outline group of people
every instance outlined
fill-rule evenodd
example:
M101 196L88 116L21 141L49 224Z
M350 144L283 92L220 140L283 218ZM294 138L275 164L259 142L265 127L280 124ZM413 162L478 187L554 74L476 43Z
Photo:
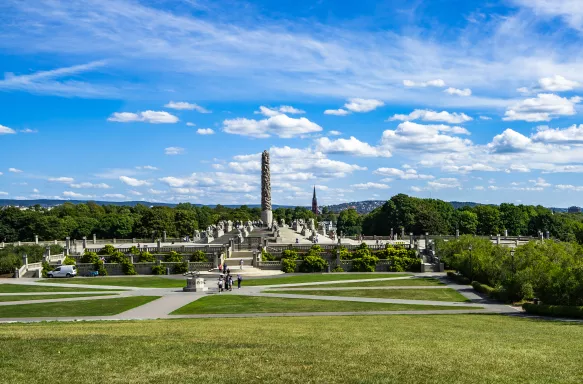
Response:
M218 281L218 286L219 292L223 292L223 290L227 290L232 291L233 287L233 278L231 274L230 275L230 270L227 269L227 274L223 275L223 274L220 275ZM237 283L238 287L236 288L240 289L241 287L242 278L241 275L237 275Z

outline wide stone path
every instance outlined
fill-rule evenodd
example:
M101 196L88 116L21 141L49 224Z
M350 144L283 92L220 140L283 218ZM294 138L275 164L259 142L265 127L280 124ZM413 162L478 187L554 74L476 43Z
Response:
M17 279L0 282L0 284L38 285L47 287L51 286L64 287L100 289L99 291L73 292L60 292L0 293L0 296L79 294L90 294L111 293L107 296L36 300L12 302L0 302L0 306L88 300L101 300L119 297L138 296L161 296L158 299L114 316L47 317L41 318L0 318L0 322L72 321L81 320L135 320L177 318L227 318L250 317L295 316L393 315L402 314L423 314L491 313L518 314L520 310L510 306L494 303L474 293L472 287L453 284L438 286L399 286L377 287L325 287L330 284L367 282L372 279L317 282L246 287L223 293L220 295L247 295L251 296L308 299L335 301L363 302L462 307L482 307L482 309L399 311L335 312L261 313L215 314L187 315L169 315L174 311L193 301L210 294L219 294L214 284L214 279L209 279L210 292L200 293L187 293L178 288L146 288L102 286L75 284L41 283L32 280ZM332 296L302 295L301 290L340 290L367 289L443 289L452 287L472 302L470 303L435 301ZM399 280L417 277L443 277L443 274L418 274L410 277L373 279L376 280ZM264 293L265 290L283 289L294 288L294 292L284 293ZM110 289L124 289L124 291L111 292ZM301 288L307 285L323 287Z

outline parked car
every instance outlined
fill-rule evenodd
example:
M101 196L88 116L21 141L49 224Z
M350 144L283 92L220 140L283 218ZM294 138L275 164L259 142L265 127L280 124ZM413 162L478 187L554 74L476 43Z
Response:
M75 265L62 265L57 267L53 270L46 273L48 278L59 277L67 277L67 278L76 276L77 274L77 269Z

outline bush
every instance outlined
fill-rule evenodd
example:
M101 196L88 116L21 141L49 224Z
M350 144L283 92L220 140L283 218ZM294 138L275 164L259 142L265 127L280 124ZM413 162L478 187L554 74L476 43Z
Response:
M102 255L113 255L116 250L114 246L112 245L106 245L100 250L99 254Z
M494 291L495 293L495 288L489 286L485 284L482 284L474 280L471 284L473 288L477 291L490 297L493 297Z
M376 268L376 265L379 259L374 256L367 255L360 258L353 259L352 264L352 271L359 272L374 272ZM356 251L360 252L361 250Z
M117 251L116 251L108 258L108 262L113 263L117 263L122 264L127 261L129 262L128 258L121 252Z
M188 262L181 262L183 263L179 263L174 266L173 273L178 274L183 274L189 271L189 266Z
M97 253L93 252L88 252L86 251L79 261L82 263L90 263L94 264L98 262L100 259Z
M135 246L132 246L129 251L129 253L136 256L141 254L140 250Z
M105 269L103 261L99 259L97 259L97 260L94 264L95 271L97 271L100 276L107 276L108 274L106 269Z
M343 268L342 267L338 265L339 266L337 266L331 271L334 272L345 272Z
M44 261L42 264L43 267L42 272L42 277L46 278L47 276L47 272L51 271L54 269L48 262Z
M166 273L166 268L162 265L156 265L152 267L152 274L155 275L165 275Z
M262 261L275 261L275 257L270 253L265 251L262 251Z
M522 307L527 313L536 315L558 317L565 317L583 319L583 306L567 306L535 304L529 303L525 303Z
M64 258L63 264L66 265L76 265L76 260L73 258L68 256Z
M392 272L402 272L406 271L415 272L420 272L422 262L420 258L400 257L392 256L386 259L390 261L390 264L388 270Z
M15 268L20 268L22 264L21 257L16 254L12 253L1 255L0 260L0 274L5 274L14 273Z
M174 251L171 251L170 253L164 256L164 262L175 262L182 263L183 261L183 256L178 253Z
M322 257L318 256L306 256L303 262L300 267L300 271L309 273L316 272L321 272L326 269L328 265L326 261Z
M297 260L298 258L298 254L296 251L292 250L284 250L282 253L282 260L284 259Z
M190 259L191 262L208 262L208 259L206 253L203 251L198 251L194 252Z
M155 262L155 256L150 253L146 251L142 251L139 256L139 262L143 263L146 262Z
M294 259L289 258L285 258L281 260L282 265L282 269L281 270L286 273L291 273L295 272L296 267L296 263Z

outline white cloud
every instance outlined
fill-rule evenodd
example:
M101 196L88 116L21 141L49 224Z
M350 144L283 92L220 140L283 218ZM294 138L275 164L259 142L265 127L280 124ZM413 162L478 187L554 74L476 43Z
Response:
M435 87L445 87L445 84L446 85L444 81L440 79L435 79L437 80L432 80L424 82L417 82L409 80L405 80L403 81L403 85L407 87L430 87L428 86Z
M35 133L38 133L38 130L26 128L26 129L21 130L18 132L22 133L29 134ZM0 130L1 132L1 127Z
M531 90L529 88L525 87L521 87L516 90L516 91L524 95L527 95L531 93Z
M422 192L423 190L422 188L415 186L411 186L410 189L413 192Z
M568 185L562 184L560 184L555 186L555 188L559 190L569 190L579 192L583 191L583 186L575 186L567 184Z
M395 177L402 180L419 180L432 179L435 177L431 175L418 174L416 170L412 169L408 169L405 171L399 169L393 168L379 168L372 173L385 176Z
M164 106L164 107L177 110L194 110L200 113L207 114L212 112L194 103L182 102L178 102L170 101L169 103Z
M146 191L149 193L155 195L160 195L165 194L168 192L166 191L151 189L151 188Z
M548 121L560 116L568 116L576 114L574 105L582 100L578 97L574 97L567 99L554 94L541 93L535 98L530 98L519 102L509 107L505 113L504 121L513 121L520 120L530 122Z
M129 190L128 193L135 196L142 196L143 194L141 192L133 190Z
M324 153L343 154L367 157L391 157L391 151L384 147L374 147L351 136L350 139L341 139L331 140L327 137L323 137L316 140L316 149Z
M511 129L507 129L502 133L495 136L490 144L486 145L492 152L501 154L508 153L521 152L530 150L534 149L531 140L527 137L518 132Z
M39 193L39 190L35 188L34 190L33 188L33 193Z
M534 184L535 187L540 187L542 188L549 187L552 185L544 180L546 179L544 179L539 177L535 180L529 180L530 183Z
M96 196L92 195L86 195L78 193L71 191L65 191L61 194L65 197L69 198L84 199L93 198Z
M4 126L0 124L0 135L7 134L16 134L16 131L8 127Z
M464 113L450 113L446 111L437 112L430 110L426 110L416 109L408 115L402 114L396 114L388 120L412 121L415 120L420 119L424 121L437 122L444 122L450 124L457 124L467 122L473 120L472 118Z
M209 128L201 128L197 129L196 133L200 135L211 135L215 133L213 129Z
M154 124L175 123L179 121L178 117L164 111L153 111L149 110L145 111L136 113L124 112L117 112L112 114L107 120L111 122L119 122L123 123L136 122L145 122Z
M186 125L192 127L196 126L196 124L191 122L187 122Z
M2 191L0 191L0 195L4 196L8 196L9 194L9 193Z
M379 107L384 106L384 102L379 100L374 99L352 98L343 106L348 110L352 112L361 113L373 111Z
M328 115L345 116L349 114L350 114L350 112L344 109L340 108L341 109L329 109L324 111L324 114Z
M51 177L53 178L48 178L48 181L51 182L71 183L74 182L74 179L70 177Z
M543 91L557 92L568 91L575 89L581 85L578 82L569 80L559 75L555 75L554 77L550 77L544 78L539 79L539 84Z
M270 117L276 116L282 114L304 114L305 111L295 108L291 106L287 106L283 105L283 106L272 108L260 106L258 111L253 112L256 114L261 114L265 116Z
M472 92L471 89L467 88L463 89L459 89L450 87L443 91L451 95L455 95L465 97L471 96Z
M137 166L134 168L141 170L149 170L153 171L158 170L158 168L150 165L145 165L147 166Z
M458 179L454 178L441 178L434 181L431 181L427 182L427 187L430 189L437 189L435 190L444 189L458 188L461 186Z
M445 152L467 152L472 144L469 140L463 139L443 133L459 134L469 134L464 128L458 127L452 127L445 125L424 125L406 121L399 124L396 130L385 130L382 135L381 144L395 150L400 150L413 151L417 153L423 153L430 152L434 153Z
M322 127L317 124L312 122L306 118L291 118L284 114L280 114L263 120L258 120L242 118L224 120L223 124L224 126L223 130L227 133L258 138L267 138L274 135L284 138L290 138L294 137L322 131Z
M368 183L353 184L352 187L358 189L389 189L390 187L389 185L378 183L370 182L366 182Z
M180 147L168 147L164 149L166 155L180 155L185 153L185 149Z
M342 135L342 132L336 130L332 130L328 132L329 135L334 136L338 136Z
M125 199L126 197L126 196L122 194L116 193L112 194L104 194L103 196L104 198L108 198Z
M480 116L478 117L482 120L487 120L485 121L489 120L492 120L492 118L487 116Z
M565 129L553 129L545 126L543 127L539 127L538 131L530 138L536 142L540 142L558 144L565 144L569 145L578 144L583 144L583 124L579 125L573 125Z
M496 168L482 163L475 163L470 165L462 165L458 166L456 165L446 165L441 168L444 172L461 173L466 173L475 171L490 172L500 171Z
M134 187L145 186L149 186L152 184L151 183L145 180L141 180L125 176L120 176L119 179L122 182L128 185Z
M83 183L70 184L70 187L79 189L80 188L87 188L104 189L108 189L112 187L107 184L103 183L96 183L96 184L89 182L81 182Z

